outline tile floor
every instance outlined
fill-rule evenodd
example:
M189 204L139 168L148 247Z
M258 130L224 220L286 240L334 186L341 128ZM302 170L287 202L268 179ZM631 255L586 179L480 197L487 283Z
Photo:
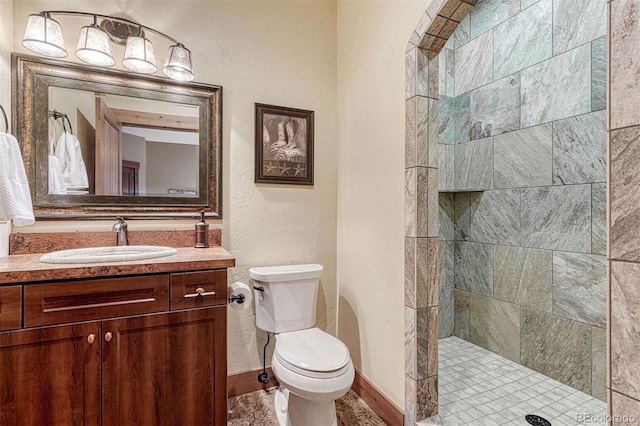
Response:
M519 425L530 426L524 415L533 414L546 418L554 426L595 425L605 425L606 403L534 371L459 338L452 337L439 340L439 415L419 422L418 425L471 426Z
M274 402L275 389L269 392L258 391L229 398L228 403L228 426L278 426L273 406ZM359 396L350 390L345 396L336 401L336 411L338 419L338 426L384 426L385 424L366 404Z

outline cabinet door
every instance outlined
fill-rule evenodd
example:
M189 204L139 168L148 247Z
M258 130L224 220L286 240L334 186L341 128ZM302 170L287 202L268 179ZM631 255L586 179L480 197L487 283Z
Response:
M100 425L100 341L100 321L0 333L0 425Z
M164 314L151 314L103 321L103 391L102 408L104 425L226 425L226 307L212 308L196 309Z

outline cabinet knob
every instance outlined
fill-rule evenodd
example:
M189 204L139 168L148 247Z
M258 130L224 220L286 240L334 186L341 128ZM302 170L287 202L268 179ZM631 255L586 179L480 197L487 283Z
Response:
M107 332L104 337L107 342L110 342L111 341L113 336L111 332Z
M87 340L89 344L93 344L95 340L95 334L90 334L89 336L88 334Z
M205 292L205 289L201 287L197 287L195 291L197 294L201 294Z

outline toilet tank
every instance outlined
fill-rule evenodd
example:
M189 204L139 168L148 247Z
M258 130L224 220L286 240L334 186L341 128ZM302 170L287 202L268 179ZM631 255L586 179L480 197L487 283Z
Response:
M316 321L316 307L318 282L323 270L323 266L316 264L304 264L253 268L249 269L249 276L253 279L256 321L258 328L268 332L278 333L306 329L312 327ZM255 289L256 287L264 289L262 291Z

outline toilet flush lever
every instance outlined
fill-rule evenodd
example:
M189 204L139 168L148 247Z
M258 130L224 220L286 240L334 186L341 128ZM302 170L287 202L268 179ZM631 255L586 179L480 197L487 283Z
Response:
M260 286L255 286L254 284L253 288L258 291L263 292L265 291L264 287Z

